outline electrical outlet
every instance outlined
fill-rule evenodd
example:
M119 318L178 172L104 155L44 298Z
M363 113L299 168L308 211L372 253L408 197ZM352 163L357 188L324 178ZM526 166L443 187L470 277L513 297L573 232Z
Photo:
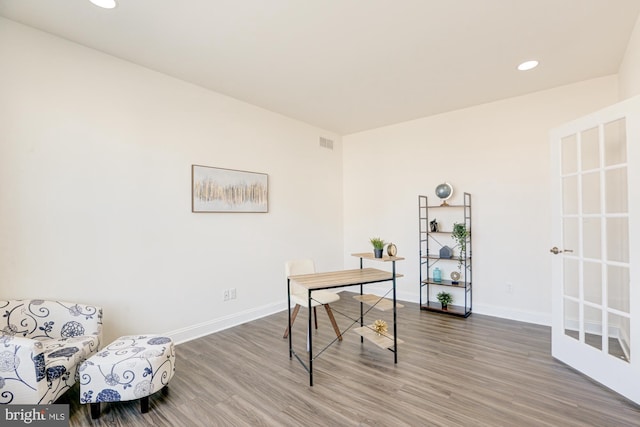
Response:
M232 288L231 290L230 288L230 299L236 299L237 294L236 293L236 288Z
M230 299L230 295L229 290L224 290L224 294L223 299L224 301L228 301Z

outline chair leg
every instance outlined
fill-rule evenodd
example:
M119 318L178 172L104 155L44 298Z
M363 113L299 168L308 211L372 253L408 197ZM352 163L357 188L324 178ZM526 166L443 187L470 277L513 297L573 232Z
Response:
M145 396L140 399L141 411L141 413L148 413L149 409L149 396Z
M300 309L301 306L297 304L296 304L291 315L291 325L289 326L292 326ZM283 338L287 338L289 333L290 327L288 326L285 330L285 332L283 336Z
M335 319L332 311L328 303L324 305L334 330L337 336L339 341L342 341L342 336Z
M90 407L91 417L93 419L98 419L100 416L100 403L98 402L96 403L90 403Z
M316 308L318 307L313 307L314 320L315 328L316 329L318 329L317 316Z

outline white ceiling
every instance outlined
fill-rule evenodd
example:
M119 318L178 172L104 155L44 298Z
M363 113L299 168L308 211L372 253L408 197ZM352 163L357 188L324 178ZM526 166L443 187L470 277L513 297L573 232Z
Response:
M118 8L103 10L84 0L0 0L0 15L115 56L342 135L593 78L617 73L640 8L640 0L178 0L118 0ZM533 71L516 72L517 63L532 58L540 59L541 65Z

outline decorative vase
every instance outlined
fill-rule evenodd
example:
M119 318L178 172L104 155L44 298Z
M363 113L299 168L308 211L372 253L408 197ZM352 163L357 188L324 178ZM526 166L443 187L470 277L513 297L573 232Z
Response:
M436 282L441 282L442 280L442 275L441 271L437 266L433 271L433 281Z
M382 258L383 256L383 249L374 249L374 252L375 258Z
M448 309L448 305L446 304L442 304L442 310L446 310Z

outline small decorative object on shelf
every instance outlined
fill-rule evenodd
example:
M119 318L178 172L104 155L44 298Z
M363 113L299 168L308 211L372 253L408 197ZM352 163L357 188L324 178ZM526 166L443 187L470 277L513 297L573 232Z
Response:
M382 258L383 252L383 251L385 244L384 240L383 240L378 237L374 237L369 239L374 249L375 258Z
M442 276L441 271L437 266L433 271L433 281L436 282L441 282L442 280Z
M380 335L387 333L388 329L387 323L383 320L377 319L374 323L374 328L377 334Z
M430 231L433 232L438 232L438 224L436 219L434 218L430 223Z
M443 183L438 185L435 190L435 194L442 200L442 202L440 206L448 206L447 200L451 198L453 194L453 188L450 183L445 182Z
M459 284L459 280L461 276L459 272L458 271L454 271L452 272L451 272L450 276L452 280L452 284L455 285Z
M388 255L393 257L397 255L397 248L395 244L391 243L389 243L387 247L387 253Z
M443 310L447 310L449 304L453 303L453 298L451 294L443 291L438 293L436 299L441 303L442 307Z
M441 258L448 259L452 258L453 254L453 252L451 248L447 246L444 246L440 249L439 253L439 257Z

